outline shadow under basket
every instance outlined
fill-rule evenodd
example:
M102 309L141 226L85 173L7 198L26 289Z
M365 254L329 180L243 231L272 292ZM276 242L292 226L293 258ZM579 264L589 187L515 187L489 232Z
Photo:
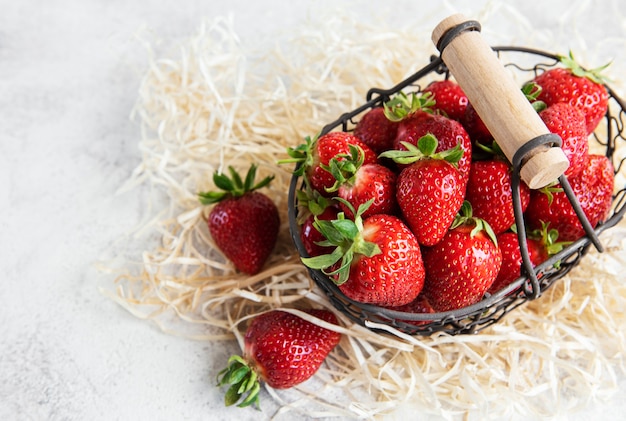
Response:
M543 263L532 268L526 259L522 269L523 275L503 289L492 295L487 294L476 304L452 311L422 314L398 312L374 305L357 302L346 297L329 277L319 270L308 269L310 276L326 294L333 305L355 322L376 331L383 331L387 325L409 335L430 335L436 332L445 332L452 335L476 333L496 323L508 313L529 300L534 300L577 265L591 247L603 249L597 237L604 231L618 224L626 211L626 186L614 192L612 207L608 218L594 229L587 227L585 236L572 243ZM446 79L451 75L440 57L433 56L430 63L391 89L370 89L363 105L343 115L322 129L320 136L332 131L352 131L357 123L360 116L372 108L380 106L398 92L419 92L432 81ZM626 158L617 156L616 151L626 147L625 128L625 104L610 87L606 86L609 96L609 107L605 117L589 139L591 152L598 153L604 152L611 161L616 174L624 171ZM522 47L503 46L493 48L506 68L510 70L521 85L546 70L559 65L559 55ZM304 187L301 177L294 175L290 183L288 209L291 235L299 254L304 257L309 257L300 239L300 228L297 222L298 203L296 192ZM515 209L518 231L524 232L524 223L521 208L517 202ZM519 164L514 162L513 179L519 183ZM580 207L572 193L569 197L575 209ZM579 208L578 216L585 226L584 216ZM522 255L529 253L524 246L521 250ZM568 184L563 175L559 180Z

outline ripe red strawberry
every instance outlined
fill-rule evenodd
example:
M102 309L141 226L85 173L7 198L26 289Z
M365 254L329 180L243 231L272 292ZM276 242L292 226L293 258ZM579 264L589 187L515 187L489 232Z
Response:
M314 269L320 269L330 276L348 298L359 302L385 306L398 306L406 304L414 300L423 288L425 276L420 247L415 237L408 227L398 218L392 215L378 214L364 219L360 218L369 204L368 202L356 211L354 221L340 217L333 221L316 220L316 226L329 241L324 245L335 245L335 249L331 254L301 259L305 265Z
M402 170L397 179L396 194L398 204L404 219L415 235L419 243L426 246L434 245L441 240L452 223L464 200L466 182L455 164L463 153L458 146L448 151L435 153L437 149L437 139L431 135L424 135L417 143L417 147L406 142L407 151L389 151L381 155L392 158L400 163L414 162Z
M499 272L495 280L488 290L489 293L494 294L521 276L522 260L518 235L516 232L507 231L499 234L497 237L498 245L502 254L502 264ZM530 259L532 263L533 267L546 260L548 256L543 249L541 242L537 239L527 237L526 241Z
M591 225L594 227L608 216L612 202L612 196L614 184L614 168L606 156L590 154L583 170L577 175L568 180L571 187ZM525 218L530 229L540 229L544 223L557 230L562 240L567 241L574 241L586 234L572 206L559 184L552 187L531 191L531 197L529 205L525 213Z
M409 303L402 306L394 307L388 307L389 310L399 311L401 312L417 314L430 314L435 313L434 309L423 294L420 294L416 299ZM423 325L429 323L429 321L412 320L404 319L399 319L405 323L412 324L418 326Z
M432 113L432 108L435 104L430 94L418 96L413 94L411 98L402 93L385 103L387 117L399 123L397 134L394 143L394 150L406 150L405 142L416 146L419 139L428 134L433 135L438 141L437 152L442 152L453 148L459 145L463 153L456 165L465 179L468 175L471 161L472 149L471 141L466 131L460 123L445 116Z
M452 80L447 79L445 80L435 81L430 83L427 87L423 89L422 93L430 93L435 101L434 110L439 112L454 120L459 121L463 118L468 104L468 98L460 86Z
M231 178L215 171L213 178L215 185L223 191L217 192L204 192L199 194L199 201L204 204L216 204L209 213L208 226L211 235L217 246L239 271L252 275L259 272L275 246L278 234L280 222L278 210L274 203L270 198L256 190L268 185L272 180L274 176L268 176L255 185L254 181L257 166L251 165L244 182L233 167L229 167Z
M569 57L561 57L560 60L564 67L552 68L538 75L533 81L543 89L538 98L549 106L559 102L568 103L580 109L585 115L587 135L592 133L606 113L608 105L608 94L604 84L604 79L600 74L608 65L596 69L586 70L576 63L571 51Z
M336 191L338 196L352 206L347 206L343 201L338 204L350 219L354 218L352 210L371 200L371 204L362 216L364 219L368 216L380 213L393 214L396 210L396 174L388 168L380 164L363 164L363 153L358 146L350 145L350 155L339 155L331 160L327 169L336 178L336 183L329 191Z
M443 239L433 247L425 248L423 252L424 264L427 276L424 288L425 296L435 310L439 312L462 308L480 301L485 293L495 280L500 269L502 261L502 254L496 243L496 237L485 222L471 216L471 205L465 202L461 213Z
M515 223L513 204L511 180L511 165L498 157L486 160L472 162L471 169L467 185L465 199L471 203L474 216L485 220L491 227L496 234L506 231ZM529 203L530 191L525 182L520 183L520 195L523 212Z
M227 367L218 374L218 386L230 386L225 396L225 406L230 406L240 401L239 408L259 403L260 381L265 381L271 388L284 389L298 385L312 377L328 355L340 341L341 337L340 333L327 329L288 312L273 309L254 318L247 329L244 339L243 357L235 355L229 359ZM307 313L325 322L334 324L338 323L334 314L326 310L308 310Z
M564 172L568 178L576 175L582 170L586 162L589 149L588 137L584 113L577 108L567 103L556 103L539 112L539 114L549 131L559 135L562 140L562 148L570 163L568 169Z
M497 236L498 245L502 253L503 259L501 268L496 279L487 292L493 294L507 286L513 281L519 278L522 273L522 259L517 232L508 231ZM564 241L558 241L559 234L556 229L552 229L545 223L540 230L532 231L526 238L527 247L530 261L533 267L538 265L546 260L551 256L561 251L565 246L570 244L570 242ZM541 274L537 275L540 279Z
M459 120L471 139L474 144L479 143L484 144L488 144L492 142L493 136L480 117L471 103L469 103L462 118Z
M309 256L316 256L331 253L334 248L321 246L317 244L326 240L322 234L314 227L314 222L316 217L321 220L333 220L337 218L339 211L335 206L328 206L321 214L317 215L310 214L308 218L304 222L301 227L300 238Z
M336 180L324 166L328 166L330 160L339 155L345 155L349 153L349 146L354 145L359 146L364 152L364 163L377 163L377 157L375 153L359 139L350 133L344 132L331 132L316 139L306 138L304 143L295 148L288 148L289 159L279 161L279 163L300 163L301 165L295 173L298 175L304 175L311 187L325 196L331 196L327 189L332 187Z
M393 147L393 142L396 136L397 130L397 123L390 120L386 117L383 107L377 107L370 110L364 114L357 124L353 133L358 138L371 148L375 152L379 154Z
M501 268L495 281L488 290L489 293L494 294L521 276L522 272L522 259L519 240L516 232L509 231L499 234L497 237L498 245L502 253L502 263ZM547 246L545 246L541 239L537 237L527 237L526 242L530 260L533 267L548 259L549 255Z

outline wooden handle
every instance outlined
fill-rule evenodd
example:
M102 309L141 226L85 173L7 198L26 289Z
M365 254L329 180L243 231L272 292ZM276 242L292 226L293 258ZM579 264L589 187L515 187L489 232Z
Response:
M433 30L432 40L441 52L441 57L452 74L508 159L513 162L516 152L530 141L550 134L548 129L512 77L503 66L494 52L481 36L478 23L470 20L459 13L445 19ZM520 177L533 189L541 188L557 180L569 166L569 161L560 147L541 144L529 151L521 162Z

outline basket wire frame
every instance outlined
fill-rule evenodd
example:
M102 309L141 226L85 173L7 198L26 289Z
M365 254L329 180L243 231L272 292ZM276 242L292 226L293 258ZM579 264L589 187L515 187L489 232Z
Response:
M518 187L520 183L519 170L525 154L538 144L556 142L560 145L560 138L546 137L529 141L528 150L515 154L513 165L512 187L515 217L523 263L521 276L495 294L487 294L477 303L457 310L435 313L406 313L352 300L344 295L333 281L321 271L308 268L309 275L328 297L331 303L354 322L377 331L376 324L387 325L407 334L427 336L437 332L444 332L452 335L476 333L496 323L510 312L530 300L536 299L559 279L563 277L577 265L592 245L600 251L604 250L598 236L604 231L618 224L626 212L626 185L614 193L611 211L607 219L594 228L590 226L565 176L558 178L585 229L585 235L535 267L531 265L525 239L525 227ZM343 114L335 121L323 127L319 134L321 136L333 130L352 131L358 122L358 117L372 108L381 106L398 92L411 90L420 93L423 84L433 80L450 78L449 71L439 56L432 56L429 64L390 89L371 88L367 93L365 103L352 111ZM605 86L609 95L609 107L603 123L606 135L599 129L590 136L589 141L601 145L613 165L616 175L624 170L626 157L620 158L615 153L617 149L626 147L626 107L623 101L609 86ZM510 46L491 47L508 69L527 80L560 63L558 55L530 48ZM297 191L303 188L301 177L294 174L290 184L288 201L289 223L292 239L299 254L304 257L308 255L300 239L300 230L297 217L298 210Z

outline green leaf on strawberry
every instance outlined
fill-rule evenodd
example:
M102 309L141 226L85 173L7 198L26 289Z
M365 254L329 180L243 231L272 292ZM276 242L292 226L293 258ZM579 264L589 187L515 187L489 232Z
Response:
M556 254L572 243L572 241L558 241L559 235L558 229L550 228L549 223L541 222L541 228L531 231L530 236L539 240L549 257ZM556 262L554 267L558 269L560 262Z
M358 170L363 165L365 158L364 150L359 145L349 145L349 153L345 154L339 154L335 157L331 159L328 165L321 164L320 166L332 174L336 181L332 186L326 189L327 192L334 192L338 190L340 186L346 183L353 184L354 178Z
M522 92L532 105L536 112L541 112L547 107L546 103L538 99L542 91L542 87L532 81L525 84L522 88Z
M274 179L273 175L266 177L256 184L253 183L256 176L257 166L252 164L247 173L244 182L233 167L229 166L230 177L217 171L213 174L213 182L221 191L217 191L203 192L199 193L199 199L202 204L207 205L217 203L229 197L241 197L245 194L252 191L257 190L268 185Z
M243 395L244 399L236 406L241 407L246 407L254 404L259 405L259 399L258 394L260 390L260 384L256 373L241 356L234 355L229 358L227 368L223 369L218 375L218 386L230 386L225 395L225 406L231 406L238 402Z
M482 219L474 217L471 203L468 201L464 201L450 228L452 230L462 225L465 225L473 223L474 227L470 233L470 237L475 237L480 232L484 231L497 247L497 237L489 223Z
M312 151L317 140L317 136L314 137L306 136L303 143L295 147L291 147L287 148L287 154L291 158L279 160L277 164L302 164L293 173L298 176L303 176L307 168L312 167L314 158Z
M537 191L545 195L546 196L548 205L551 206L553 202L555 193L563 193L564 191L563 189L558 182L559 181L555 181L538 190Z
M335 246L333 253L306 258L301 258L302 262L309 268L321 270L328 276L333 276L337 285L345 283L349 277L350 267L355 254L359 254L371 257L381 252L380 248L375 244L364 240L361 234L363 227L362 215L374 201L370 200L359 207L356 211L354 220L346 219L343 212L338 214L338 219L330 221L316 219L314 226L322 233L326 240L318 244L322 246ZM353 208L346 200L342 202L347 206Z
M321 215L331 204L331 200L323 196L317 191L311 188L305 177L304 188L305 189L296 191L296 196L298 200L298 222L301 226L310 215L317 216Z
M402 144L407 150L390 150L383 153L378 157L389 158L400 164L410 164L424 158L439 159L444 160L456 166L463 156L464 152L459 144L452 148L441 152L436 152L438 145L438 141L436 137L431 134L427 134L418 139L417 146L407 142L402 142Z
M432 93L428 92L419 95L414 92L408 95L404 92L399 92L398 94L384 104L384 114L390 121L397 122L401 121L419 110L430 112L432 112L432 108L435 104Z
M559 61L576 76L580 77L584 77L596 83L600 84L604 84L611 81L604 75L601 73L605 70L613 63L609 62L601 66L589 70L585 69L578 63L574 57L573 53L570 49L568 56L559 56Z

